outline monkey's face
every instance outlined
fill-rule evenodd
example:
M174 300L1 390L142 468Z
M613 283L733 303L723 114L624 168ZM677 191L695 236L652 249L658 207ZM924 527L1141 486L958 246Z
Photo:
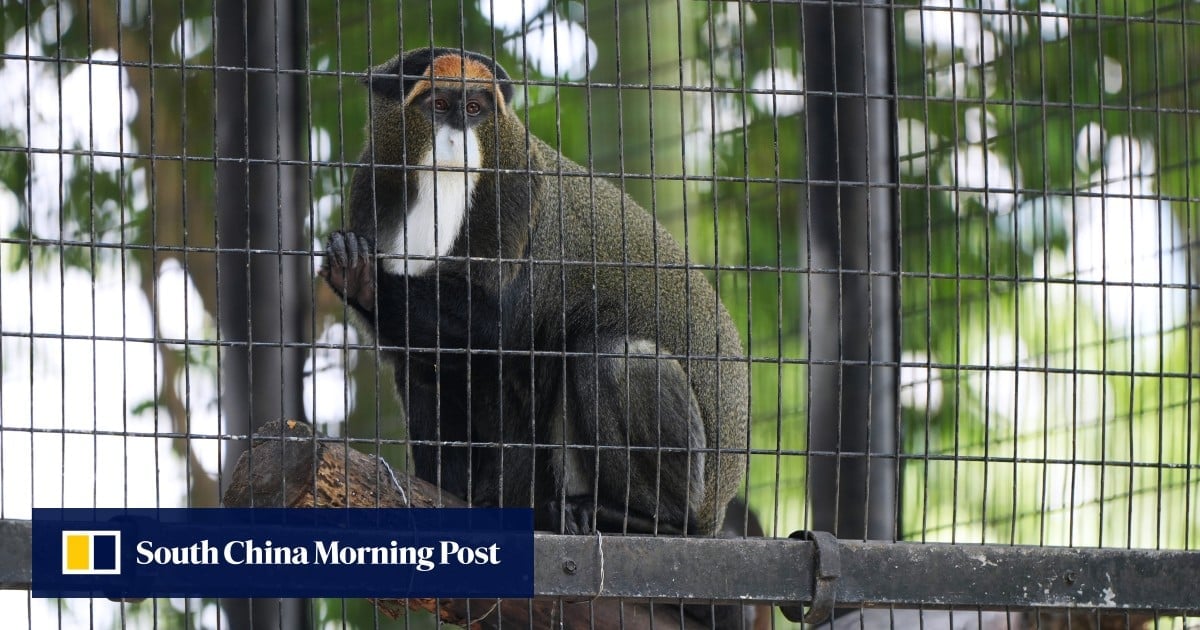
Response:
M481 127L489 128L494 125L493 117L497 114L498 105L490 88L449 78L434 78L429 88L416 94L406 108L406 119L411 123L415 117L428 122L430 141L429 153L420 157L419 161L439 168L456 168L475 169L483 166L481 151Z
M479 176L477 169L496 166L497 127L508 125L500 120L510 118L508 104L512 91L507 73L490 58L476 53L450 49L433 48L410 51L375 69L371 81L372 92L400 106L381 106L373 126L375 134L403 134L403 142L374 143L378 153L381 144L405 147L399 161L405 165L464 170Z

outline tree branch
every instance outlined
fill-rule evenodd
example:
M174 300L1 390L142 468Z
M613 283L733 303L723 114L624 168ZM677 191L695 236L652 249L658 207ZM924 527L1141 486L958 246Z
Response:
M433 484L393 469L377 457L351 449L333 439L315 435L308 424L292 420L269 422L255 435L250 448L238 462L223 500L226 507L314 507L321 508L356 507L396 507L401 508L464 507L468 504ZM622 628L626 630L681 628L678 611L669 606L650 607L611 599L571 604L556 598L527 600L505 599L374 599L373 604L388 617L397 618L409 610L431 611L444 622L478 629L505 627L540 629L585 627L601 630ZM696 626L689 621L682 629L689 630Z

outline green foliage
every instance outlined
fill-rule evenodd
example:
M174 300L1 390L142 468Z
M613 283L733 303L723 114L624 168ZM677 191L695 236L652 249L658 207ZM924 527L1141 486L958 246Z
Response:
M916 387L944 392L940 406L904 409L906 454L903 532L916 538L992 542L1115 544L1178 546L1194 544L1197 519L1175 509L1197 490L1187 473L1198 437L1188 421L1194 398L1184 386L1194 339L1189 329L1131 330L1102 311L1126 290L1085 282L1106 272L1128 283L1128 253L1113 246L1134 241L1133 234L1097 237L1090 222L1127 220L1135 226L1159 219L1154 208L1135 205L1138 194L1157 195L1169 201L1183 238L1191 238L1196 195L1195 122L1173 112L1200 97L1195 77L1196 7L1187 3L1160 8L1147 3L1070 3L1069 37L1039 38L1051 16L1015 16L989 22L966 9L954 16L967 30L955 31L960 39L977 34L995 50L994 61L980 65L966 63L979 50L938 48L934 22L949 16L928 11L920 40L911 36L921 14L898 12L898 55L899 115L924 124L900 128L916 148L901 199L903 230L903 346L910 356L929 356L934 382ZM952 176L972 150L1013 175L970 183ZM1078 268L1087 249L1106 252L1105 270ZM1157 227L1166 256L1174 252L1170 224ZM1113 163L1143 157L1133 174L1118 172ZM1131 309L1170 308L1170 291L1153 303ZM980 192L957 192L946 185L984 187ZM1153 176L1153 188L1138 193L1143 176ZM1144 282L1170 282L1167 270L1157 278L1135 278Z

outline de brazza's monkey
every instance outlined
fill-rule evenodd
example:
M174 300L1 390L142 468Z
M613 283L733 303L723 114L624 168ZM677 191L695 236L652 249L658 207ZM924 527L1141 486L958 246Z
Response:
M525 129L511 106L512 84L506 72L489 57L461 50L429 48L410 51L372 70L367 77L372 100L367 143L351 185L348 230L331 234L321 274L372 331L395 370L398 392L405 402L416 474L478 505L534 508L537 528L568 532L715 533L744 475L747 440L747 371L738 332L704 275L688 268L682 248L649 214L610 183L596 179Z

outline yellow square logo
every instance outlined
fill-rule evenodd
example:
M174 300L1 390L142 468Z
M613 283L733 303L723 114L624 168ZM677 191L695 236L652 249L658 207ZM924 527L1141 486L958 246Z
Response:
M62 531L62 571L64 575L105 575L120 574L120 531Z

